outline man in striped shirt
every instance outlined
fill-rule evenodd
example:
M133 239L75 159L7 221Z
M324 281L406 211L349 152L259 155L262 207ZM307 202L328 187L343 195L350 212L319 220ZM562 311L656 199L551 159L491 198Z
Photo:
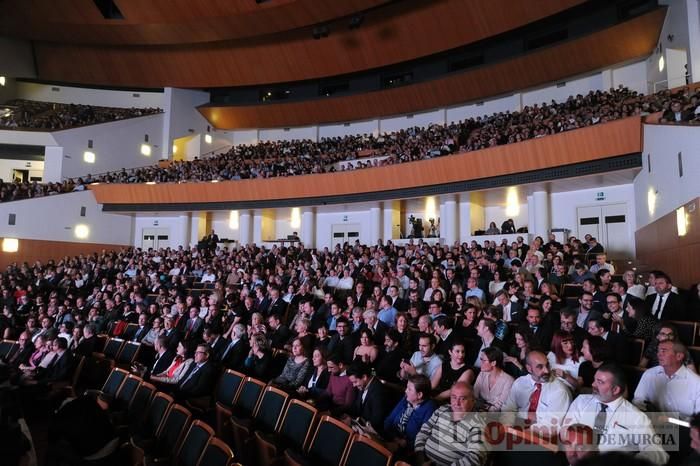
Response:
M440 466L480 466L485 464L487 456L487 445L483 436L485 428L485 421L477 414L472 412L475 402L472 389L467 383L457 381L451 389L450 404L443 406L436 410L430 418L422 427L416 438L415 444L416 464L423 464L428 460Z

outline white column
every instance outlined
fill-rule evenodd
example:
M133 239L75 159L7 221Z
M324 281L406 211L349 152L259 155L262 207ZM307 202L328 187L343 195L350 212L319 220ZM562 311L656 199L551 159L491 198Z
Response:
M304 207L302 211L301 226L301 232L300 237L302 242L306 248L315 248L315 213L313 207Z
M256 209L253 214L253 241L257 246L261 245L263 240L262 236L263 224L263 213L261 209Z
M63 147L57 146L46 146L45 151L43 181L44 183L55 182L61 182L62 178L63 151Z
M385 201L383 204L383 219L382 238L385 244L389 240L393 239L394 234L393 234L395 225L394 222L394 206L392 201ZM399 236L397 234L397 239Z
M602 90L606 91L610 89L615 87L613 76L613 71L611 67L610 69L606 69L601 72L602 82Z
M441 203L440 210L441 214L440 223L440 234L441 238L444 238L446 244L452 246L459 239L458 226L458 219L457 197L455 194L441 195Z
M386 240L391 238L382 238L382 229L381 214L381 210L378 203L376 205L370 208L370 214L369 218L370 222L369 235L369 244L373 245L377 244L380 238L386 241Z
M689 46L688 55L688 69L691 74L691 82L695 82L700 81L700 2L697 0L686 0L687 13L688 19L688 42Z
M239 213L239 245L244 246L248 244L252 243L252 218L251 211L247 210L241 210Z
M458 238L462 243L464 238L470 236L473 234L471 226L471 208L469 193L463 193L459 195L458 210L458 220L456 224Z
M529 233L540 236L544 239L546 239L550 229L549 198L549 194L544 191L535 191L532 196L532 203L528 205L528 209L533 209L532 217L534 221L534 225L529 229Z
M187 212L187 214L179 216L180 236L183 242L182 246L186 247L192 244L192 242L196 243L199 239L198 238L193 240L191 237L191 214ZM180 244L175 244L174 247L177 248ZM136 239L140 242L141 238Z

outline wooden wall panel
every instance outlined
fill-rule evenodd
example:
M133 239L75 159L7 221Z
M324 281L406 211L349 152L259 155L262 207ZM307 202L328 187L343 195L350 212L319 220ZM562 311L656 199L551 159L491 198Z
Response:
M536 2L514 2L510 0L471 0L466 8L466 0L441 0L420 3L421 7L409 9L403 14L366 20L360 29L348 30L346 23L335 27L329 37L315 41L308 29L295 30L289 33L236 41L174 46L119 46L107 47L93 44L71 45L54 41L34 43L40 79L92 84L149 87L223 87L265 84L313 79L356 72L402 62L448 50L505 32L580 4L583 0L540 0ZM404 1L379 11L378 15L389 8L402 8Z
M420 186L429 186L523 172L641 152L641 117L631 117L601 125L523 142L429 160L348 172L308 175L262 180L245 180L214 183L209 182L176 184L168 183L150 185L142 184L99 184L90 186L99 204L159 204L289 199L385 191Z
M126 245L101 244L81 242L65 242L23 239L19 239L19 247L18 252L12 253L0 252L0 270L4 271L9 264L27 262L31 264L37 261L45 261L49 259L59 260L65 256L76 256L82 254L89 254L106 250L119 250L130 246Z
M306 0L276 0L260 4L252 0L119 0L118 5L125 19L116 21L104 19L91 0L74 0L62 2L51 0L26 0L15 4L0 17L0 31L7 35L29 39L52 42L109 45L178 44L230 40L289 31L338 18L386 4L391 0L354 0L332 1Z
M688 230L686 235L682 237L678 236L676 214L675 210L652 223L636 231L636 250L638 261L653 268L662 270L669 274L676 286L687 288L700 281L700 218L700 197L685 204L687 212L689 205L694 204L695 208L693 212L688 212Z
M324 123L350 121L409 113L467 102L556 81L649 55L655 47L666 14L662 9L622 24L586 37L537 51L517 58L439 79L407 86L355 95L286 103L272 103L244 106L208 106L200 108L200 112L215 126L222 129L290 127Z

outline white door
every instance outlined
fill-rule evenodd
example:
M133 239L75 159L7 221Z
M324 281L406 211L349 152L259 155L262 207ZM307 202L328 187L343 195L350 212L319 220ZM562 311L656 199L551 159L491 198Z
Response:
M577 207L577 222L578 228L577 237L582 240L588 233L602 242L600 227L601 207L599 206L592 206L590 207Z
M336 244L340 244L341 246L346 242L353 243L360 238L360 224L333 224L331 227L331 236L332 234L331 244L334 248Z
M610 258L615 259L630 258L632 254L630 243L629 227L626 203L597 206L577 207L578 238L582 239L587 233L597 238L598 242L603 245Z
M169 228L144 228L142 232L142 248L145 249L152 248L157 249L162 248L166 248L170 246L169 235Z

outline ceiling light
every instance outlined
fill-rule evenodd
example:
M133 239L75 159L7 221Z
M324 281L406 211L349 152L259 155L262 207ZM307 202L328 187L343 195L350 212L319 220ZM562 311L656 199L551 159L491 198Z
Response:
M0 76L0 86L5 86L6 84L6 77L4 76Z
M2 241L2 251L11 253L12 252L17 252L19 244L18 239L14 238L4 238Z

